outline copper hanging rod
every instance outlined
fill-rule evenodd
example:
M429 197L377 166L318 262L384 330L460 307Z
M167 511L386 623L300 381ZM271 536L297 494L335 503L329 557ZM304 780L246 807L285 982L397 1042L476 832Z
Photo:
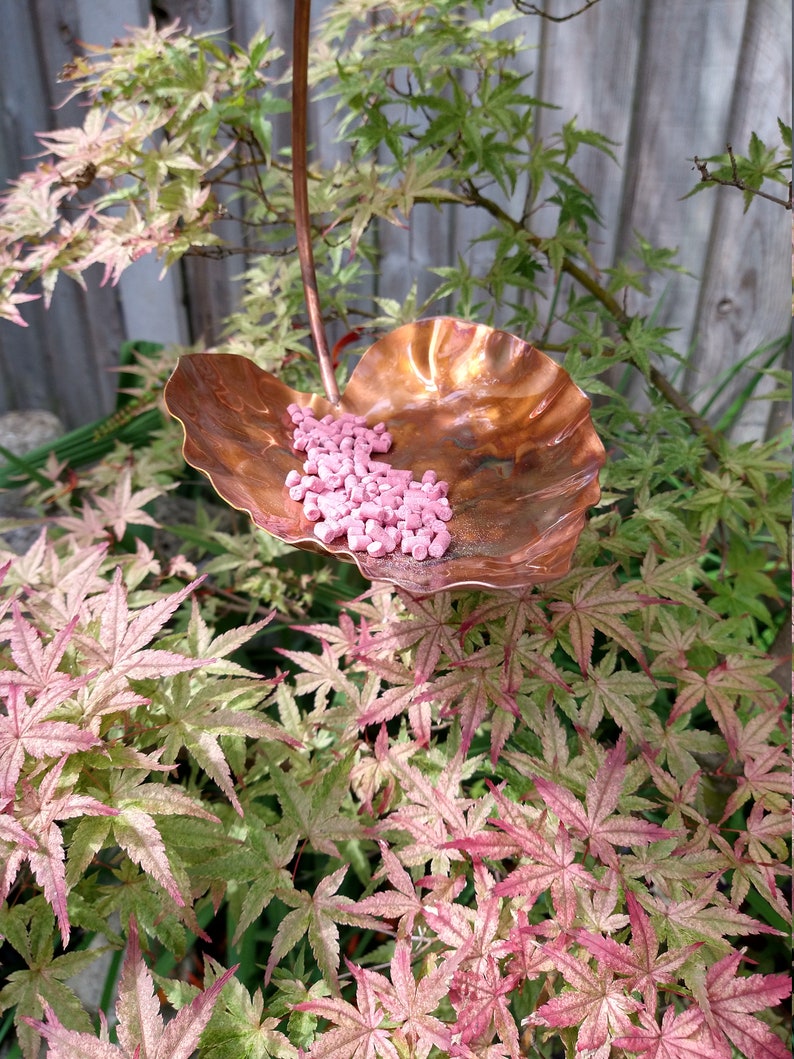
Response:
M291 124L293 191L297 244L306 304L312 336L319 365L322 382L329 402L337 406L340 399L339 388L334 374L332 358L327 342L320 304L314 260L308 196L307 152L308 74L308 60L311 0L294 0L293 47L293 90Z

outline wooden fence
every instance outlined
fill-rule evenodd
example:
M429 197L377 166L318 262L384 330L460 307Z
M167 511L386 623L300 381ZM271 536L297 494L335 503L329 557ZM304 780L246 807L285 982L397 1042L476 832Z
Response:
M723 152L728 141L744 151L752 130L769 143L778 143L776 117L791 121L791 9L789 0L601 0L582 15L561 23L527 14L521 31L536 48L522 56L535 96L557 103L561 110L540 110L537 118L542 136L571 116L615 140L619 166L592 150L579 169L584 183L594 191L605 223L595 250L598 267L608 267L629 248L636 230L656 245L677 246L686 273L653 281L647 309L663 296L657 323L677 329L671 344L690 359L677 384L694 397L752 351L777 339L790 328L790 264L791 215L769 202L757 201L746 216L739 191L718 189L681 201L696 179L691 158ZM90 284L87 293L66 280L60 281L49 313L34 304L24 307L27 329L0 320L0 411L39 407L56 411L70 428L107 413L113 406L118 345L126 338L182 343L217 340L223 317L233 308L240 261L189 260L159 281L159 263L144 259L127 272L116 288ZM242 43L263 23L288 50L292 4L283 0L0 0L0 182L15 177L40 150L34 132L80 123L77 105L54 109L64 93L56 74L86 42L107 44L127 26L144 24L152 10L201 31L226 29ZM415 279L421 295L433 288L429 268L454 261L460 251L475 259L488 248L467 249L478 232L474 211L416 209L406 231L384 225L380 240L384 251L377 292L400 299ZM756 402L743 417L740 436L760 436L770 429L768 403ZM321 111L314 110L313 138L325 158L340 149L330 141ZM561 16L583 5L581 0L545 0L546 11ZM716 416L737 392L729 390L714 411ZM315 0L316 18L333 1ZM637 298L629 308L643 310Z

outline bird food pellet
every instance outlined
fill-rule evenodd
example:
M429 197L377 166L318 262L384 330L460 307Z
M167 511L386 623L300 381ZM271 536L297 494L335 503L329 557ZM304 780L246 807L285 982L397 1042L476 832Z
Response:
M293 445L295 451L306 455L302 474L294 469L288 472L285 483L291 498L303 504L306 517L313 522L314 535L325 544L344 537L351 551L362 552L378 558L397 551L416 560L442 558L453 540L446 526L453 514L447 498L448 484L439 480L435 470L426 470L420 481L415 481L411 472L392 468L386 461L374 459L372 453L382 455L389 451L393 440L383 422L368 428L364 417L345 413L336 418L328 414L319 421L310 409L291 404L287 411L294 426Z

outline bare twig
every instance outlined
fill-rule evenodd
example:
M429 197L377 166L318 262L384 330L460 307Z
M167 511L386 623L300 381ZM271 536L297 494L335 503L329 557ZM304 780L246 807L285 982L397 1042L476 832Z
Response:
M587 0L583 6L567 15L561 16L555 16L550 14L535 4L521 0L513 0L513 3L517 10L526 14L536 15L556 23L560 23L568 21L584 13L597 4L600 0Z
M185 250L183 256L193 256L217 260L221 260L234 255L247 255L261 257L283 257L290 256L295 253L297 246L291 246L282 248L247 246L231 246L225 245L192 246Z
M788 183L788 196L785 200L781 197L773 195L760 189L752 188L739 176L737 162L731 144L727 144L727 150L729 157L732 175L730 179L721 178L710 171L707 162L700 160L696 155L693 160L694 166L700 174L701 182L715 184L728 187L733 187L757 197L765 199L783 207L788 210L792 210L792 183Z

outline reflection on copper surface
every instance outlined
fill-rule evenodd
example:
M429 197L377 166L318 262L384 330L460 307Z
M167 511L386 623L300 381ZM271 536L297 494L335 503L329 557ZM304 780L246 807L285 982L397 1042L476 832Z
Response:
M289 469L301 470L303 456L291 449L293 426L285 408L292 402L313 408L318 417L336 411L322 396L296 392L243 356L212 353L183 356L165 388L166 407L183 425L185 461L205 474L226 502L249 513L254 523L285 542L354 562L368 579L391 581L414 593L427 593L468 584L508 590L551 580L566 575L587 511L599 498L598 474L606 455L589 417L590 401L558 364L526 342L501 330L440 316L401 327L375 342L359 360L337 409L366 417L369 426L384 420L394 439L388 462L421 478L424 470L434 469L450 486L452 544L443 559L417 561L396 552L379 559L350 552L344 538L325 547L316 538L299 502L291 500L284 482Z

